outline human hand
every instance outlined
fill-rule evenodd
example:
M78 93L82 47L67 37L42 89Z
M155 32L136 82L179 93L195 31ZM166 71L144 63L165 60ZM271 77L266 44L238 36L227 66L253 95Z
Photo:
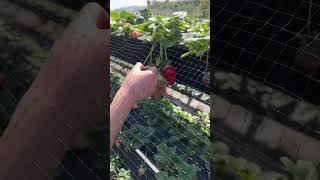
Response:
M138 62L132 69L126 77L126 78L121 88L122 89L127 93L129 97L133 102L134 103L145 98L153 96L157 86L157 74L158 76L157 68L155 67L146 68L142 63Z
M42 68L25 97L25 102L23 106L28 107L32 105L24 105L30 103L40 112L48 111L53 114L59 114L60 118L51 122L56 127L62 126L66 123L73 127L75 131L84 132L98 122L103 122L105 118L108 96L109 70L108 66L109 62L109 32L107 29L107 14L101 6L96 3L88 3L73 20L65 30L62 35L54 44L51 50L47 61ZM37 119L35 123L48 123L41 118ZM33 103L33 99L38 99L37 104ZM42 98L47 96L47 99Z
M66 150L70 144L74 143L77 139L76 135L84 133L98 121L102 122L106 120L106 115L107 99L109 95L108 80L109 73L108 62L109 57L108 50L108 31L100 28L104 23L98 20L103 14L103 8L96 3L89 3L83 8L79 14L66 29L60 39L56 41L45 64L42 67L36 78L17 106L8 126L0 139L0 179L43 179L46 177L53 177L55 169L63 158ZM39 173L39 169L33 165L36 164L45 174Z

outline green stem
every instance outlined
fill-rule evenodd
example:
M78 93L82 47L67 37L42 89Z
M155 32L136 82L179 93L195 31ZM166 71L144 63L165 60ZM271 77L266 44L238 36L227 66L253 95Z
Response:
M152 58L152 53L154 49L155 43L153 43L150 51L143 64L145 64L150 55L151 55Z
M161 66L163 63L163 48L161 44L160 45L160 54L159 55L161 64L160 62Z
M164 49L166 64L168 59L167 56L166 48Z

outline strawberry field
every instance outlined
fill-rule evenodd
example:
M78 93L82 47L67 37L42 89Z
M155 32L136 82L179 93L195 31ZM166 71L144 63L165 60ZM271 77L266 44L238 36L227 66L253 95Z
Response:
M148 66L156 66L159 70L158 81L162 82L159 89L167 89L168 94L154 99L149 99L139 102L131 112L118 138L116 145L112 150L112 158L118 159L111 164L110 174L116 178L126 172L134 179L210 179L210 173L210 114L209 107L210 103L209 92L210 59L209 52L210 29L208 19L190 19L186 13L182 12L174 13L170 16L153 16L151 10L145 9L135 13L131 13L123 11L111 11L111 85L111 96L115 94L127 72L136 62L141 62ZM192 100L205 105L208 109L190 106ZM174 96L174 93L180 93L180 96Z
M224 145L220 144L216 150L221 149L224 153L216 152L213 145L213 172L223 179L294 179L298 180L313 179L319 179L319 167L320 157L317 152L320 148L319 129L319 52L315 50L319 43L319 27L318 22L319 2L309 1L283 1L271 0L267 1L251 0L246 1L218 0L213 5L213 47L214 51L213 56L214 68L212 72L213 90L213 102L212 107L214 123L212 129L215 140L224 141Z

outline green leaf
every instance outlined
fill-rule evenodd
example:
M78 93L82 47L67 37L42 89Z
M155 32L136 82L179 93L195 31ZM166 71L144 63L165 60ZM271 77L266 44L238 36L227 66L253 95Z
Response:
M155 173L155 178L158 180L176 180L176 178L171 176L169 176L167 172L160 171L160 173L159 171L156 175Z
M287 169L292 169L294 166L295 165L293 161L286 157L281 157L280 160Z
M120 14L120 18L125 20L130 23L133 24L135 20L135 14L125 11L121 11Z
M230 153L230 151L229 147L225 144L221 142L214 142L212 145L213 153L216 154L220 154L225 155Z
M120 19L120 12L116 11L111 11L110 14L110 18L114 21L116 21Z

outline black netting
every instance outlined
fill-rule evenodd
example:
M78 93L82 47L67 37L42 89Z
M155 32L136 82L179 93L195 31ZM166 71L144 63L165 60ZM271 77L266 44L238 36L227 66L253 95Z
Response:
M209 95L210 89L208 81L204 81L206 73L209 71L211 59L208 51L196 57L191 55L183 58L182 55L190 51L186 46L180 44L188 34L186 30L181 30L184 32L177 33L177 37L172 37L168 41L172 40L174 45L167 48L161 49L163 41L157 39L154 34L161 33L161 30L157 31L141 30L139 38L132 38L135 28L139 27L139 22L133 21L123 15L122 20L117 19L111 12L111 45L110 49L111 57L111 96L113 97L116 93L127 73L135 63L140 62L146 65L156 65L158 59L163 51L166 58L161 61L157 66L159 71L164 67L169 65L176 68L176 80L174 85L166 87L169 94L159 99L149 99L139 102L136 108L130 112L129 116L119 136L116 144L113 148L111 157L119 156L123 168L131 171L134 179L210 179L210 168L209 113L209 109L210 100ZM166 15L168 19L176 17L172 13L177 11L175 9L169 10L157 10L158 4L152 4L151 11L155 19L159 15ZM171 26L166 35L170 36L169 32L180 31L178 25L182 26L190 22L186 19L182 18L175 22L176 29ZM208 108L205 112L200 112L200 108L192 105L195 100ZM191 29L191 26L198 22L206 23L206 18L189 20L193 23L186 29ZM162 2L167 7L176 4L168 2ZM152 23L151 19L146 18L143 23ZM147 40L150 36L155 38L150 42ZM141 175L141 169L145 170L145 174ZM119 170L115 170L113 174L119 173ZM129 25L131 30L124 29ZM199 16L206 13L198 12ZM164 25L167 19L163 17ZM189 4L186 2L179 2L182 4ZM161 66L163 61L166 66ZM159 24L162 21L158 19ZM179 38L180 33L183 35ZM190 14L188 10L187 16ZM195 12L194 16L198 16ZM144 156L138 153L141 152Z
M168 59L172 60L171 65L177 68L177 83L184 84L188 86L192 87L201 91L208 94L210 90L210 88L208 84L203 83L203 79L205 70L210 67L210 64L206 61L208 57L208 62L211 62L211 58L205 55L200 59L195 57L189 57L181 60L181 55L187 52L186 48L180 46L176 46L167 50ZM132 38L126 38L113 35L111 37L111 55L135 65L136 62L144 62L149 53L151 48L151 44L146 43L141 40L137 40ZM155 50L155 54L159 53L159 49L157 47Z
M0 109L0 135L6 128L18 103L33 81L47 58L54 41L55 31L63 31L87 1L81 1L29 0L14 0L10 1L1 1L0 26ZM59 163L54 179L60 180L75 179L104 179L109 175L107 149L108 125L106 121L105 124L101 124L89 132L82 140L82 147L71 150L69 144L65 144L63 140L57 137L57 142L64 148L70 149L62 162L52 152L47 152L48 158ZM47 175L47 173L35 162L30 162L30 166L33 166L38 169L40 174ZM66 124L71 132L78 133L70 125ZM108 6L106 1L100 1L101 5ZM40 24L34 25L35 22ZM52 179L52 177L47 178Z
M239 1L229 0L227 1L214 1L213 6L212 24L213 70L213 103L212 107L214 123L213 129L216 139L225 142L231 147L234 156L241 156L256 163L261 167L265 167L266 171L271 170L279 172L284 175L292 176L296 173L287 169L288 165L282 157L287 156L294 161L305 160L313 163L313 175L320 171L315 167L319 162L319 157L310 156L310 148L317 147L320 141L319 136L319 75L319 54L318 49L319 45L319 1L295 1L243 0ZM219 165L215 164L214 170L221 176L233 174L221 170ZM231 164L227 167L236 173Z
M174 174L179 172L181 176L188 177L187 169L191 168L197 172L197 177L204 179L208 179L209 175L208 163L209 151L209 140L203 136L203 134L194 129L197 128L197 125L190 125L183 116L176 113L167 104L173 103L174 107L179 107L175 103L164 99L160 100L154 100L150 99L142 102L138 104L138 109L131 111L128 118L125 123L121 133L119 136L120 143L114 146L111 157L118 156L124 166L121 167L131 171L135 179L154 179L158 171L153 171L147 163L136 151L137 148L143 153L149 161L156 166L158 170L162 171L161 168L168 169L164 172ZM126 74L113 70L111 74L111 98L115 95ZM191 138L198 140L197 145L204 147L200 153L198 148L192 146L188 140ZM174 147L176 149L163 154L159 149L161 144L170 148ZM142 176L138 174L139 170L141 164L145 170L145 174ZM112 67L120 62L122 62L112 56ZM159 156L163 158L163 159L155 157ZM163 162L163 167L159 166ZM173 157L179 160L171 159ZM193 115L197 115L194 111ZM147 136L144 138L141 136Z

